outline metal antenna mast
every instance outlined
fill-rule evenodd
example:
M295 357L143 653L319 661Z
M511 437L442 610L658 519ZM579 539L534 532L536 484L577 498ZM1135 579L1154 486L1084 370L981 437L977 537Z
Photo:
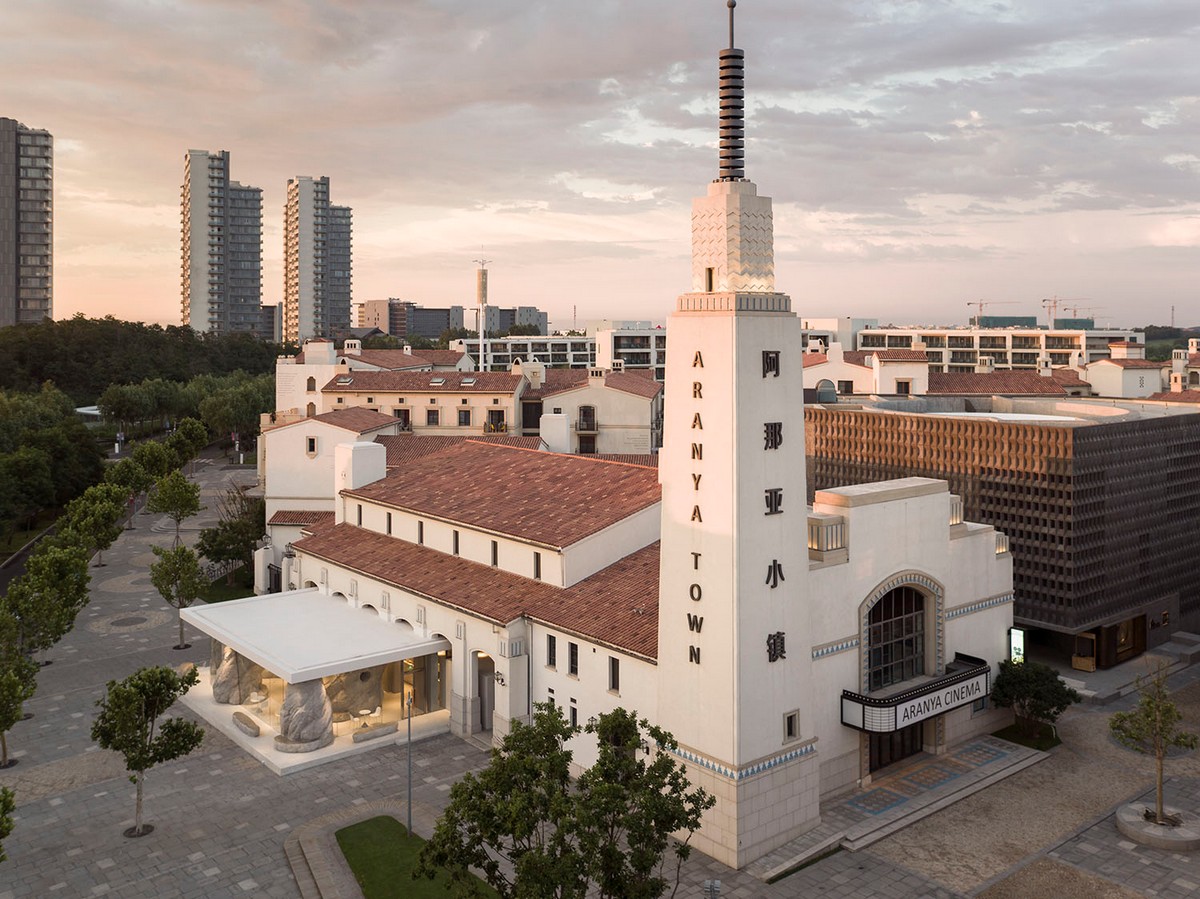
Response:
M745 181L744 162L744 51L734 48L734 11L737 0L728 0L729 16L730 46L719 53L719 136L720 176L719 181Z

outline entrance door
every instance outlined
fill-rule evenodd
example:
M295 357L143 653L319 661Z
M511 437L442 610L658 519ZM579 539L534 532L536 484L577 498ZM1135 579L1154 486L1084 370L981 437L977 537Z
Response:
M869 735L870 747L870 773L874 772L921 751L923 744L923 721L890 733L873 733Z

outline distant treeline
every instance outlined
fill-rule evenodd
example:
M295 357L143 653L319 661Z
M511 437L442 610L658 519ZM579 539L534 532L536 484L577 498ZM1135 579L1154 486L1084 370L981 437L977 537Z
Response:
M37 391L45 381L51 381L77 405L91 405L111 384L137 384L150 379L186 382L202 374L223 375L238 371L254 374L272 373L281 348L248 335L215 336L197 333L188 327L151 325L112 318L90 319L80 315L68 320L16 325L0 329L0 390Z

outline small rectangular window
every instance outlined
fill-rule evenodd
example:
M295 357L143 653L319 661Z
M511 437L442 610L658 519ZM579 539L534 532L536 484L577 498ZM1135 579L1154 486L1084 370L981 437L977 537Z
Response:
M541 552L534 552L534 579L539 580L541 579Z
M370 404L374 403L374 398L370 396L368 396L366 400L368 404Z
M578 650L578 644L573 642L568 642L568 674L572 676L578 676L579 667Z
M460 409L458 412L458 425L461 427L469 427L471 424L471 414L470 409Z
M391 535L392 533L392 513L387 511L386 516L386 534Z
M619 692L620 686L620 660L616 657L609 657L609 685L608 689L613 692Z
M546 663L549 668L557 668L557 640L555 635L547 635L546 653L547 659Z
M417 543L423 546L424 540L424 525L423 521L417 521Z
M708 266L705 270L705 292L711 293L714 289L714 269Z
M799 715L798 711L793 711L784 715L784 742L798 739L799 735Z
M308 437L306 443L306 450L308 454L312 455L316 453L316 444L317 442L315 437Z
M427 426L435 427L439 425L440 421L439 413L439 409L426 409L426 422Z
M578 712L575 698L570 698L569 717L569 722L572 727L578 727Z
M985 696L972 702L972 713L975 714L981 713L987 710L988 706L988 697Z
M452 542L453 544L452 551L455 556L459 555L460 549L460 533L456 528L452 533Z
M357 524L360 528L362 526L363 518L363 507L361 504L357 504Z
M555 696L555 690L552 688L548 688L547 695L547 701L552 707L556 705Z
M491 565L494 567L498 566L498 542L494 540L491 543Z

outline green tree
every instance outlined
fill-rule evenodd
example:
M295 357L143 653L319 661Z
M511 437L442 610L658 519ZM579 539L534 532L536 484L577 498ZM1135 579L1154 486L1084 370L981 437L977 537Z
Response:
M530 324L516 324L507 330L507 336L541 336L541 330L538 325Z
M182 609L189 607L201 596L208 584L201 569L197 555L191 548L179 543L170 549L151 547L158 559L150 567L151 580L154 587L170 605L178 610L179 641L174 649L185 649L190 647L185 642Z
M1006 659L999 663L1000 669L992 688L991 699L996 706L1013 709L1018 726L1027 737L1037 736L1041 723L1053 724L1070 704L1081 702L1078 692L1067 686L1055 670L1047 665L1032 661L1016 662Z
M12 615L16 623L18 644L25 653L44 652L70 631L79 612L88 602L90 577L87 571L87 549L69 540L48 540L41 542L27 560L25 572L11 582L0 607Z
M451 789L449 804L421 855L416 874L430 877L445 868L458 895L482 895L468 871L475 866L502 897L554 897L580 899L591 892L602 897L659 897L671 886L663 871L668 847L675 832L693 833L699 826L701 813L716 801L700 789L693 790L670 752L676 745L672 736L621 708L603 716L586 730L598 738L599 758L573 785L570 776L572 754L563 744L581 731L567 723L554 705L538 703L531 725L516 722L483 771L468 775ZM680 865L690 852L686 839L674 849L676 883Z
M1140 695L1138 705L1130 711L1114 713L1109 720L1110 733L1124 745L1141 753L1154 755L1156 765L1156 796L1155 823L1159 825L1167 824L1163 806L1164 759L1169 748L1195 749L1198 742L1198 736L1181 728L1182 715L1170 696L1167 680L1167 664L1160 662L1156 670L1145 677L1138 677L1137 684Z
M196 514L201 510L199 485L192 483L179 471L173 471L159 480L147 504L147 509L154 514L165 514L175 522L174 546L180 544L180 526L182 521Z
M141 836L153 829L142 823L143 789L145 773L155 765L187 755L200 745L204 735L203 729L194 722L178 717L158 721L179 698L198 682L198 674L193 667L182 675L168 667L150 667L141 669L122 681L108 681L105 696L96 701L100 710L92 727L91 736L101 747L118 752L123 756L130 779L136 786L135 826L125 832L127 836Z
M9 767L16 762L8 758L7 733L23 716L23 703L32 697L36 689L37 665L28 657L20 640L18 622L7 609L0 609L0 769Z
M51 471L51 460L44 452L29 446L23 446L13 452L0 455L0 484L5 485L0 495L0 507L11 525L22 524L26 525L42 510L50 507L54 503L55 487Z
M103 565L102 553L118 539L123 529L122 523L126 510L126 493L124 488L114 484L104 483L91 486L68 505L65 513L58 525L58 533L64 540L76 543L80 546L97 553L97 567Z
M2 840L11 834L14 826L12 815L15 809L15 798L13 792L0 786L0 863L6 859L6 855L3 850Z
M119 487L126 493L126 501L129 505L129 523L131 528L135 502L137 497L149 490L154 484L155 479L148 471L133 458L126 458L107 469L105 473L105 482Z
M219 504L219 520L217 525L201 530L196 548L207 559L213 562L240 562L247 571L252 568L255 548L266 530L265 502L262 498L250 497L236 487L230 487L221 498ZM233 585L234 568L227 573L227 583Z
M164 477L177 467L178 461L169 449L161 443L154 441L140 443L134 449L131 458L155 478L160 478Z

